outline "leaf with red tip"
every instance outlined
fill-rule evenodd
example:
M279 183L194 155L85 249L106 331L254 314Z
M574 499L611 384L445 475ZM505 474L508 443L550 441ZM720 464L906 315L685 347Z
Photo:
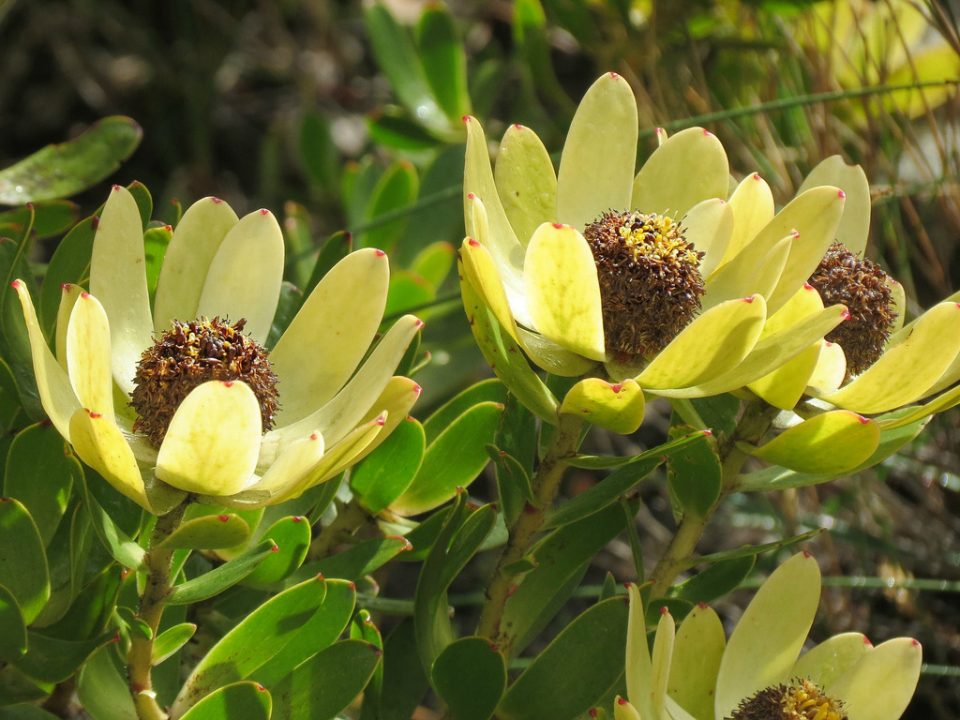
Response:
M208 515L185 521L159 545L168 549L221 549L233 547L246 541L250 534L250 527L242 518L234 513L216 516Z
M287 516L278 520L261 533L261 537L272 539L279 548L261 563L243 580L243 584L255 587L266 587L279 582L298 569L306 557L311 539L310 523L304 522L299 517Z
M183 720L222 720L227 717L233 720L269 720L272 712L272 695L262 686L255 682L246 681L232 684L219 689L207 696L182 716Z
M172 605L183 605L192 604L212 597L241 581L246 577L259 565L274 553L275 543L268 538L245 553L204 574L175 586L165 602Z

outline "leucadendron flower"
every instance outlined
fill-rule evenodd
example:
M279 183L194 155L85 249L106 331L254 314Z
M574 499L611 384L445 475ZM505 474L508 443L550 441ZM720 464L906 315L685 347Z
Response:
M821 592L821 576L816 560L804 552L783 563L762 585L737 624L728 642L716 613L706 605L697 606L676 629L670 614L663 612L651 652L648 648L639 592L632 588L626 662L627 698L618 698L613 707L616 720L898 720L908 705L919 679L922 653L918 641L901 636L874 647L864 635L853 632L836 635L801 654L816 614Z
M505 133L493 171L483 130L475 118L466 118L468 136L464 188L467 233L461 252L465 300L474 298L492 313L505 334L539 367L557 375L577 377L603 363L615 391L649 392L666 396L697 397L731 391L761 378L792 359L846 319L846 309L839 303L807 314L808 304L793 301L836 237L844 207L844 192L830 185L809 186L777 214L768 184L756 173L746 176L729 198L729 162L717 137L702 128L689 128L669 138L660 131L660 146L635 175L638 124L635 98L626 80L611 72L597 80L584 96L570 127L557 173L545 148L532 130L515 124ZM601 389L593 386L581 394L589 396Z
M272 349L264 348L280 295L284 259L283 238L275 216L263 209L239 219L227 204L215 198L203 198L188 209L172 234L152 309L146 280L142 222L134 198L125 188L115 186L101 214L93 246L89 290L65 284L58 316L55 355L49 349L24 282L14 281L27 325L39 396L50 420L80 458L126 496L151 512L162 514L191 494L217 505L255 507L282 502L341 472L382 441L405 416L420 393L415 382L392 374L422 323L411 315L399 319L362 363L382 321L390 270L385 253L371 248L354 252L336 264L318 284Z
M767 461L798 471L826 477L874 465L896 449L893 445L878 454L884 432L913 425L919 433L923 419L960 404L960 293L950 296L905 325L906 305L902 286L865 255L870 219L870 194L867 180L861 168L846 165L838 155L821 162L811 173L807 182L823 182L842 187L848 199L838 235L808 279L803 291L794 298L798 314L813 313L825 304L841 304L848 308L849 319L769 375L749 385L750 389L770 404L790 412L797 406L798 416L787 412L781 420L786 430L751 453ZM909 435L901 435L900 444L909 440Z

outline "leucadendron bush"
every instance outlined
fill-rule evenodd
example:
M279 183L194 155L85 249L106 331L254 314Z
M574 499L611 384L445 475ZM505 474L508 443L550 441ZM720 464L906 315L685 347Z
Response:
M136 147L141 130L127 118L110 118L73 142L46 149L0 172L0 203L28 203L0 216L0 421L0 719L195 720L894 720L907 716L923 672L951 673L951 666L922 664L932 613L911 608L895 623L847 609L824 587L882 579L853 577L833 544L855 547L833 498L855 483L869 503L881 494L859 471L886 472L960 401L960 294L920 305L914 280L890 273L889 216L889 177L849 162L857 143L805 156L813 131L753 132L773 110L759 108L743 126L710 114L653 128L649 72L634 72L631 40L679 23L700 43L709 17L757 16L733 3L707 3L683 26L665 4L516 2L511 56L484 49L441 4L428 4L408 28L385 4L370 4L358 15L396 104L366 118L370 154L335 170L331 122L311 109L300 127L299 147L311 186L279 211L213 197L159 205L140 181L92 192L87 218L65 197L95 185ZM778 28L804 28L803 47L831 58L836 87L870 92L869 103L838 96L837 114L875 134L872 113L894 113L906 123L948 103L957 54L946 40L918 48L929 27L916 7L894 3L796 9ZM553 66L552 42L614 64L572 103ZM262 153L261 182L275 198L286 187L269 171L280 144ZM889 45L892 78L868 61ZM317 241L315 228L345 221L349 229ZM511 81L524 91L496 102L496 88ZM905 93L909 81L926 84L924 94ZM751 512L769 523L750 531Z

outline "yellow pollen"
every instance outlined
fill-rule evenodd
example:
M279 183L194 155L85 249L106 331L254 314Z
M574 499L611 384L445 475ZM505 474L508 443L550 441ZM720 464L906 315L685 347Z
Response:
M839 704L833 699L823 694L819 687L806 679L790 686L784 694L782 701L783 720L843 720L845 716Z

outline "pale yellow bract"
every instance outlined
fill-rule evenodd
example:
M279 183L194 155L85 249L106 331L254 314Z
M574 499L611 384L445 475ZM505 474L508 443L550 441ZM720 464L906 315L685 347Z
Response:
M280 296L284 251L282 233L273 214L262 209L239 219L226 202L205 197L186 210L173 235L161 272L152 310L147 288L142 225L136 202L127 189L115 186L102 212L94 240L89 293L74 285L64 285L58 319L54 354L49 350L25 284L14 282L27 326L40 399L54 426L73 447L78 456L127 497L155 514L164 514L191 492L214 504L249 508L282 502L340 473L375 448L406 416L421 391L411 379L392 375L422 323L410 314L395 322L362 364L382 322L389 279L388 259L382 252L368 248L347 255L320 281L270 353L281 405L276 427L263 434L258 400L244 381L209 381L195 388L179 405L159 449L133 430L135 415L128 402L137 363L155 333L169 328L172 321L216 316L247 320L246 332L260 344L265 344Z
M697 606L678 627L669 613L662 613L651 651L648 647L640 591L631 585L626 662L627 698L618 698L614 705L615 720L722 720L729 717L740 703L765 689L796 680L811 682L841 704L849 720L898 720L913 696L919 677L922 655L920 644L912 638L894 638L874 647L863 634L852 632L834 636L801 654L820 601L821 575L815 558L801 552L785 562L767 578L746 609L727 642L719 617L706 605Z

